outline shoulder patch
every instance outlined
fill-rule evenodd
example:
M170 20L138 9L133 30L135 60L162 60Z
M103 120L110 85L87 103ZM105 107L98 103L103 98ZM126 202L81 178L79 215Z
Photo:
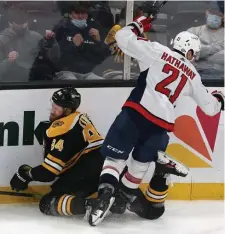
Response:
M51 137L50 138L58 136L65 134L70 130L71 130L78 120L80 115L80 113L78 112L74 112L76 113L70 114L70 115L55 121L54 121L46 132L47 137Z
M101 141L101 145L102 143L103 137L100 135L94 126L92 122L87 114L82 114L79 119L79 123L80 125L83 129L82 133L83 133L84 140L90 144L92 143Z
M52 124L52 128L54 128L62 126L64 123L63 121L59 120L60 121L56 121Z

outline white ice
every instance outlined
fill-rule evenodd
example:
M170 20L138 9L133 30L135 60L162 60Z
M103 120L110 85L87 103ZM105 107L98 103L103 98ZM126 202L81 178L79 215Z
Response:
M225 234L224 220L224 205L223 201L194 201L190 202L172 201L168 201L166 213L160 219L153 221L144 220L131 213L127 213L121 216L115 216L109 215L98 227L91 227L79 217L68 218L66 217L49 217L40 213L37 205L0 205L0 234Z

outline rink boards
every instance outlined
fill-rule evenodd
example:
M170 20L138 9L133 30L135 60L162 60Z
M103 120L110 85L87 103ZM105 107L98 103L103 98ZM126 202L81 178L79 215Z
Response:
M212 117L207 116L200 110L192 99L188 97L184 97L177 105L176 114L175 132L169 136L171 136L169 145L167 149L168 153L190 167L190 174L185 178L179 178L173 177L174 185L170 190L169 199L193 200L194 199L224 199L224 114L220 113ZM10 191L9 184L10 179L20 165L27 164L34 166L41 164L43 159L43 154L42 139L40 133L40 122L48 119L50 104L50 98L55 89L40 89L36 90L1 90L0 95L0 104L1 108L0 123L0 191ZM77 90L82 94L82 102L80 110L88 113L101 134L105 135L120 109L130 92L132 88L81 88ZM0 203L25 202L33 201L35 199L0 195ZM41 193L48 191L48 186L38 183L32 183L29 191ZM150 179L154 168L153 163L143 182L142 187L143 189ZM208 91L218 90L222 88L209 88Z

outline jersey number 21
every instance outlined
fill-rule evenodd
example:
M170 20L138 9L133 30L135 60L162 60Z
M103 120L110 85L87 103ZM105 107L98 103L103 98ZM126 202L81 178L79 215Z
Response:
M179 96L186 83L188 79L184 74L181 75L181 79L173 94L171 96L171 92L172 92L167 86L176 80L177 80L180 74L180 71L176 68L172 66L169 64L165 64L162 71L163 72L167 74L171 73L171 75L170 75L156 85L155 90L167 96L172 104L173 103L174 103Z

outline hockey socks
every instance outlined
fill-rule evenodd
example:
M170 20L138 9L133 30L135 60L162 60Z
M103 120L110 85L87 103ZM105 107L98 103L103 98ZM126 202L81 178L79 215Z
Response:
M121 178L119 187L115 194L115 201L113 205L110 210L113 213L117 213L121 214L125 212L126 208L130 209L129 208L130 204L135 200L138 195L139 190L139 186L148 170L150 163L148 162L143 163L136 160L132 157L129 163L129 167L125 168L127 169L123 171Z
M99 186L99 192L101 193L100 189L104 189L104 187L111 187L113 190L118 187L120 175L122 172L126 164L125 160L116 159L108 157L105 160L100 177Z
M151 162L145 162L145 163L137 161L138 160L133 159L133 157L132 156L129 164L128 169L123 176L121 180L121 189L125 192L129 194L130 192L132 195L132 191L134 191L138 188L144 177L144 176L148 170L150 163Z
M81 214L85 214L85 207L86 199L85 199L81 197L76 197L71 195L67 195L67 194L55 196L53 195L47 194L40 200L39 207L41 212L48 215L57 216L69 216Z
M163 206L164 202L165 201L168 194L168 186L166 180L167 182L167 177L163 177L155 175L154 175L150 182L145 194L146 199L150 202L151 202L153 206L158 207Z
M166 199L168 191L167 178L164 178L160 176L154 175L150 182L145 194L144 194L139 189L139 194L132 204L128 208L130 211L135 213L142 218L152 220L157 219L162 216L165 210L164 202Z

